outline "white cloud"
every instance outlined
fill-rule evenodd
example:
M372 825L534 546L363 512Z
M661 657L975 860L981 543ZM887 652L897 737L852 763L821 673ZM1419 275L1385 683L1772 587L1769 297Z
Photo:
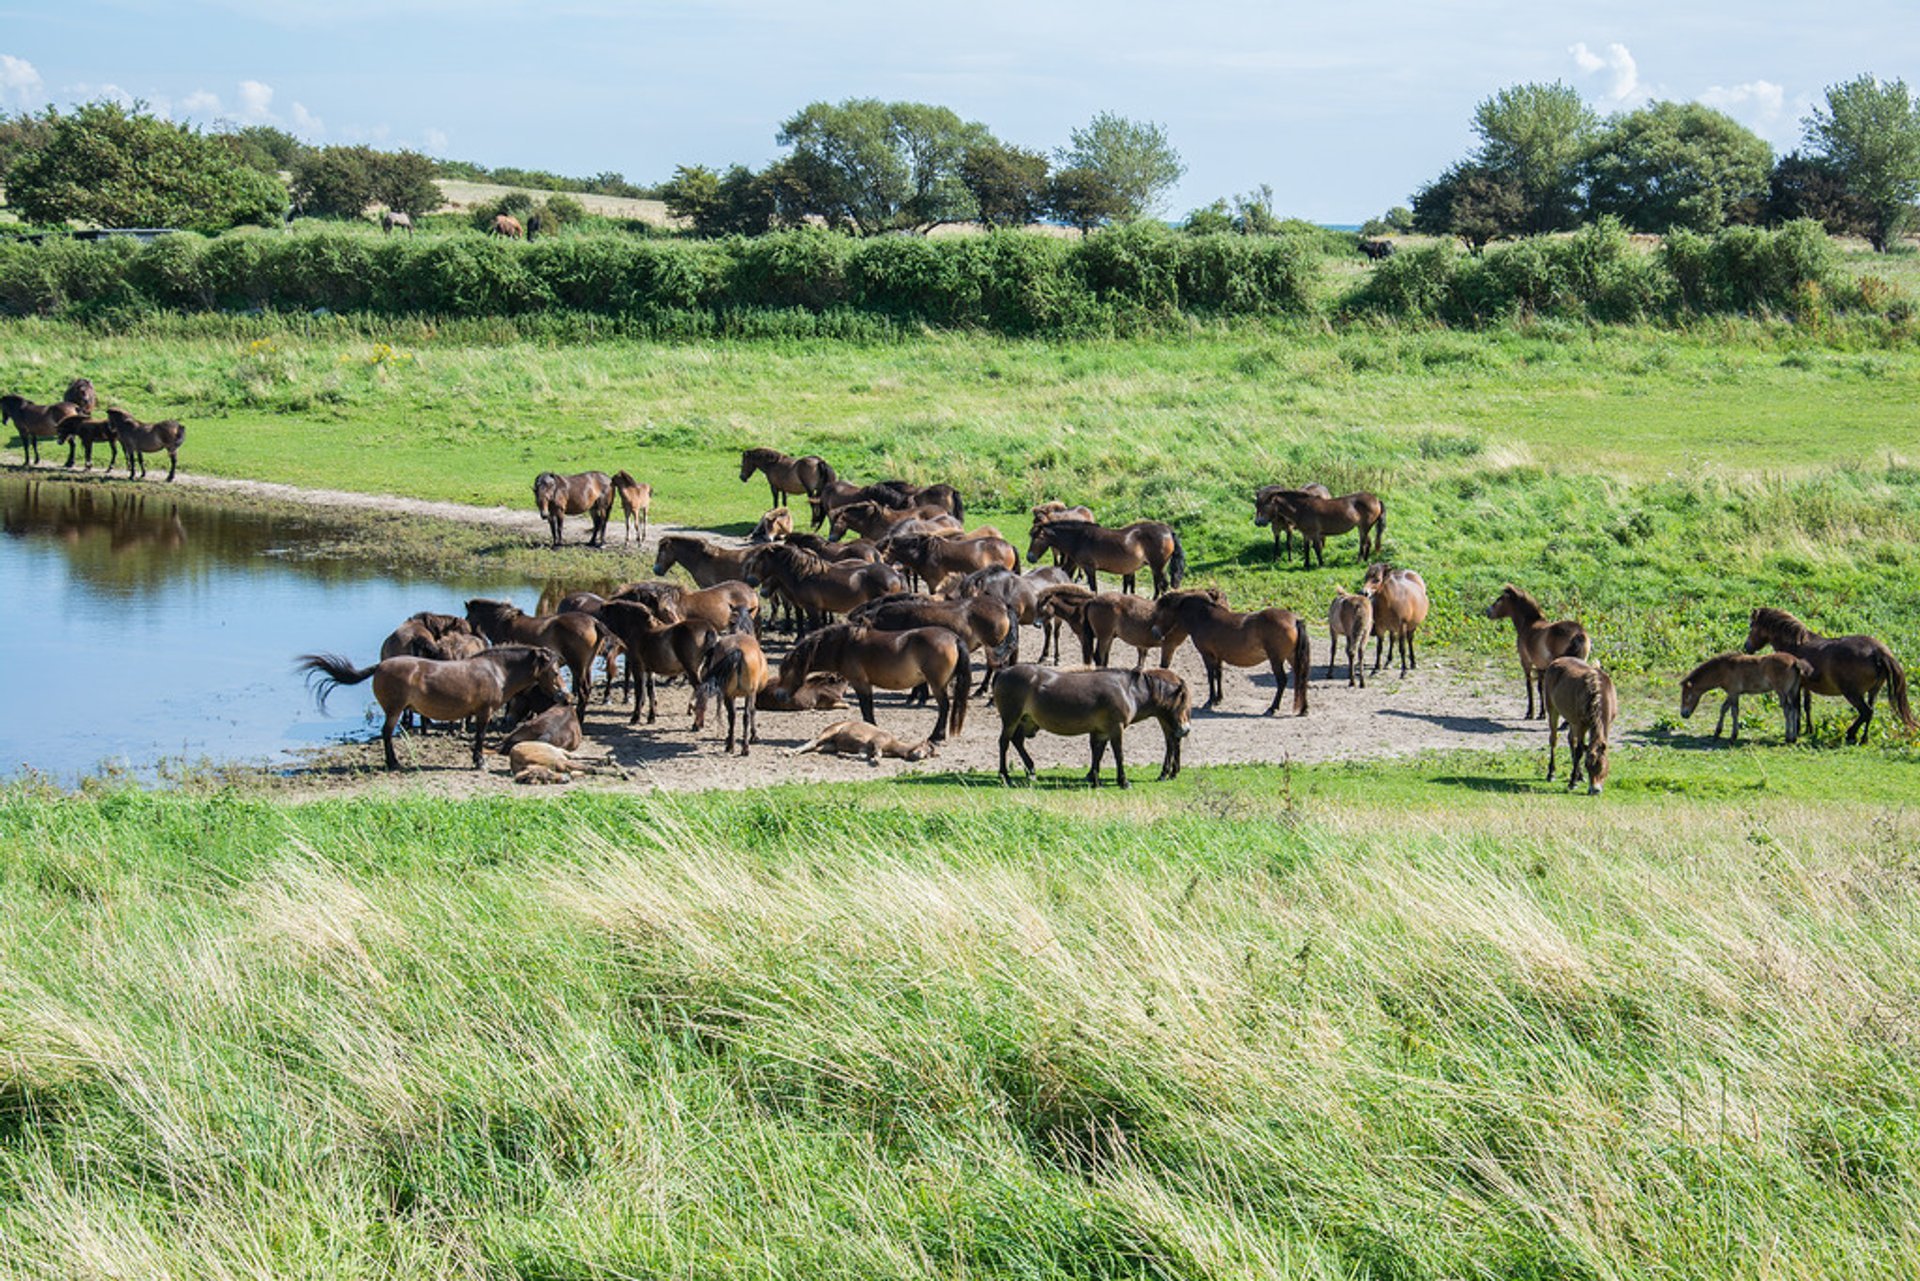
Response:
M309 140L313 140L323 134L325 129L323 121L308 110L304 104L297 101L292 104L291 113L291 126L294 133Z
M12 55L0 54L0 97L11 96L26 104L43 86L42 78L32 63Z
M204 90L196 90L181 101L181 109L184 114L194 117L214 118L220 116L222 109L221 99L217 94Z
M1580 73L1589 77L1604 73L1610 78L1602 99L1608 105L1621 108L1652 96L1640 80L1636 61L1626 46L1617 42L1610 43L1603 53L1595 53L1582 41L1568 48Z
M1761 79L1730 87L1714 86L1701 93L1698 100L1704 104L1740 118L1768 120L1779 117L1785 111L1785 90L1781 85Z
M449 144L450 140L446 132L440 129L431 127L423 130L423 142L426 149L431 153L443 156Z
M242 122L250 124L263 124L272 122L276 119L271 106L275 90L260 81L246 80L238 85L238 111Z

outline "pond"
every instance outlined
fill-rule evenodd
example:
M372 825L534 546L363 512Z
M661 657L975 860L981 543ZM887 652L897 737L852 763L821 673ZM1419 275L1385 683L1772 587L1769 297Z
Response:
M148 777L163 758L289 764L288 752L363 732L371 699L366 686L338 691L326 716L316 709L292 663L301 652L336 651L366 664L398 621L421 608L458 612L470 595L502 595L532 609L536 593L525 582L445 581L408 575L325 553L342 528L326 520L218 506L156 484L66 483L14 474L0 477L0 594L7 622L0 630L0 777L33 770L66 784L108 765Z

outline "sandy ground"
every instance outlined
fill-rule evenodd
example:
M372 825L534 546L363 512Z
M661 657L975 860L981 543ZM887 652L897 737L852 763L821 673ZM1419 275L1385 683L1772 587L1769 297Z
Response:
M301 487L280 483L183 473L177 476L175 485L212 494L256 498L307 506L327 512L360 511L412 515L516 530L544 536L547 532L547 522L531 509L531 501L525 508L488 507L357 492ZM567 529L570 540L586 527L586 517L570 518ZM74 479L71 475L48 474L48 479ZM653 533L676 531L656 525Z

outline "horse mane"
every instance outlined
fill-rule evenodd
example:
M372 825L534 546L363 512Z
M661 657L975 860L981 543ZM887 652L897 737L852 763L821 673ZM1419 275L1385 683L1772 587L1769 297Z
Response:
M1812 639L1814 634L1810 628L1790 612L1772 607L1760 607L1753 611L1751 622L1763 626L1770 633L1786 636L1790 644L1803 642Z
M1582 676L1583 696L1587 703L1590 718L1597 740L1604 744L1610 738L1612 711L1607 694L1608 679L1602 670L1591 666Z
M1703 676L1707 669L1726 660L1730 655L1722 654L1708 659L1698 664L1682 681L1683 686L1692 683Z
M1177 711L1182 695L1190 697L1190 693L1181 679L1175 673L1163 668L1150 668L1134 673L1135 677L1145 683L1154 701Z
M743 452L743 462L749 462L758 465L768 462L777 462L789 456L777 449L763 446L750 448Z
M638 484L635 479L627 470L621 469L615 473L611 479L611 483L617 486L632 486Z
M817 652L828 642L843 643L856 629L855 625L843 622L819 628L794 642L781 664L782 683L784 684L790 671L797 674L795 684L804 679L812 670L811 665Z

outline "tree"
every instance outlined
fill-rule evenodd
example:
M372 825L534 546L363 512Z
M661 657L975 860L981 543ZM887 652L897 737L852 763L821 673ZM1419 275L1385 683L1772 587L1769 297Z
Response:
M1236 195L1233 200L1234 226L1237 231L1249 235L1276 235L1281 229L1281 222L1273 213L1274 193L1270 184L1263 183L1252 191Z
M958 174L974 204L977 218L990 229L1026 226L1038 220L1045 210L1049 164L1045 155L995 141L985 141L968 147L959 159Z
M1191 234L1200 235L1232 233L1235 229L1235 223L1226 198L1220 198L1206 206L1192 210L1181 225L1183 230Z
M803 202L797 212L870 235L902 227L924 228L974 216L973 200L958 175L958 163L967 148L992 140L984 125L963 121L949 109L918 103L883 103L876 99L849 99L838 104L812 103L782 125L776 140L795 149L783 163L780 179L787 199Z
M291 170L297 158L305 149L305 144L288 132L267 125L254 125L225 131L214 136L229 147L242 162L262 172L278 175L282 170Z
M1135 122L1110 112L1101 112L1085 127L1071 132L1069 145L1057 151L1056 160L1062 170L1087 170L1101 175L1109 192L1120 203L1117 217L1141 218L1162 208L1165 194L1187 171L1177 151L1172 147L1162 126L1149 122Z
M8 200L27 221L39 223L90 222L105 226L173 227L214 233L242 223L277 224L287 205L287 191L278 179L236 163L226 146L194 129L156 118L136 103L131 109L114 102L95 102L64 115L50 107L41 118L50 130L43 146L18 158L8 173Z
M329 147L309 150L297 158L292 174L292 187L298 208L307 215L360 218L376 197L378 158L372 149L363 145Z
M1663 233L1676 226L1703 232L1716 230L1731 222L1756 222L1766 197L1773 153L1766 141L1721 112L1698 103L1660 102L1612 119L1587 162L1589 204L1596 214L1613 214L1634 231Z
M902 208L903 222L927 230L944 223L977 217L977 205L959 170L967 150L998 143L982 123L964 121L949 108L901 101L888 107L894 143L906 162L911 191Z
M1869 74L1827 89L1825 105L1816 107L1803 123L1806 142L1835 166L1851 193L1868 210L1868 236L1875 249L1883 252L1913 221L1915 197L1920 197L1920 107L1902 80L1879 81Z
M372 199L391 209L417 216L437 209L444 201L442 190L434 180L435 166L431 159L419 153L408 150L395 153L372 152L370 160Z
M1126 202L1114 188L1107 174L1092 168L1073 167L1056 170L1048 186L1047 205L1050 212L1061 221L1077 229L1084 235L1116 219L1127 216L1129 208Z
M1472 127L1482 141L1473 158L1478 166L1512 181L1523 201L1522 230L1532 232L1562 230L1578 224L1580 169L1599 129L1599 120L1573 87L1557 82L1511 85L1476 106Z
M715 237L732 234L757 235L769 230L776 213L774 183L768 174L757 175L743 165L733 165L723 176L704 166L677 166L672 178L659 189L670 213L689 222L696 236Z
M1772 170L1765 213L1767 223L1777 225L1801 219L1817 220L1830 235L1867 236L1872 223L1871 210L1848 190L1847 184L1838 167L1824 157L1807 156L1797 151L1780 158Z
M1414 195L1412 214L1413 228L1425 234L1458 236L1476 255L1493 239L1522 233L1526 225L1527 206L1525 195L1515 178L1480 165L1459 163Z
M4 182L8 171L21 158L42 148L52 136L53 126L49 118L23 112L12 116L0 115L0 182Z
M1388 210L1381 220L1395 233L1405 234L1413 231L1413 213L1407 206L1394 206Z

